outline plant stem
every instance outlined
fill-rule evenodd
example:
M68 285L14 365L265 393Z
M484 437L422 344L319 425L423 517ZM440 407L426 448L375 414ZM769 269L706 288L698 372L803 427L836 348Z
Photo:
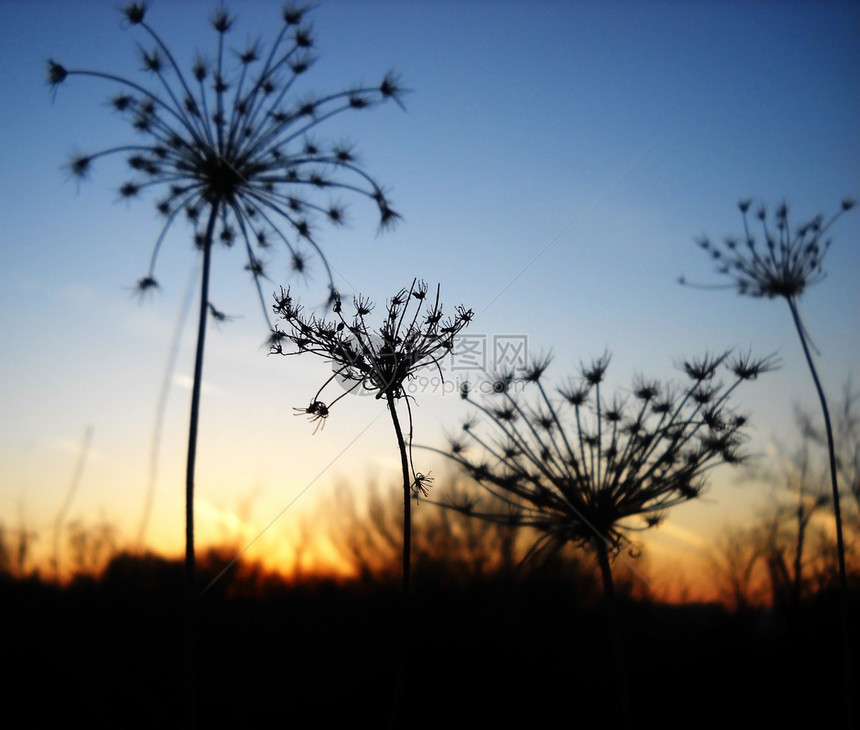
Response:
M191 274L182 306L175 327L167 364L162 382L156 413L152 439L150 461L149 483L138 535L138 551L143 552L145 548L145 540L153 505L158 473L158 463L163 427L163 423L177 358L180 347L181 337L191 305L198 273L196 266Z
M403 543L402 562L403 596L408 597L411 592L411 503L410 499L411 487L411 482L406 445L396 410L394 397L388 393L388 405L397 438L401 461L404 506L403 519Z
M812 358L802 324L796 300L792 297L786 297L806 360L818 394L824 418L828 449L830 477L836 530L837 552L841 603L842 637L847 727L853 728L853 719L850 652L851 654L848 608L848 594L840 504L838 486L834 439L827 401Z
M196 718L197 600L195 588L196 580L196 566L194 544L194 482L203 366L208 305L208 294L211 264L211 253L214 230L220 203L216 202L212 205L203 245L203 262L201 276L200 307L189 423L189 437L186 476L186 540L185 563L185 673L186 728L195 728Z
M406 445L396 409L394 396L389 392L386 393L387 403L396 435L400 455L403 484L403 533L401 609L399 617L400 625L400 642L394 704L390 719L390 728L400 727L401 723L403 690L408 656L408 623L411 595L411 479Z

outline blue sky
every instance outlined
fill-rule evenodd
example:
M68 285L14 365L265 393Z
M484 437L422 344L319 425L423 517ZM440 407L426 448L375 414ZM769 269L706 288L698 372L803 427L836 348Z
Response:
M409 90L405 112L392 105L337 120L319 136L355 141L365 168L386 186L403 220L396 230L377 236L373 211L353 202L348 230L323 230L320 240L345 292L353 287L380 302L416 277L441 284L446 308L461 303L475 309L472 335L525 337L532 354L553 350L552 375L559 381L608 349L618 387L628 386L635 371L669 380L680 358L731 347L781 355L782 369L741 390L737 404L753 416L751 450L762 453L794 438L792 410L799 404L817 415L817 403L785 303L744 300L731 291L699 291L676 284L679 274L700 282L719 281L693 240L704 232L715 238L740 231L739 198L789 203L798 220L834 211L844 196L860 197L860 4L845 2L544 2L323 0L311 14L319 60L303 80L306 92L334 90L396 70ZM80 186L61 169L71 152L94 151L132 136L104 103L116 90L105 83L74 77L53 96L45 81L45 61L137 75L136 29L123 27L116 2L0 0L0 50L3 92L0 193L4 208L0 272L0 403L0 512L6 525L49 531L67 493L86 427L94 429L86 470L70 507L69 518L108 520L133 539L147 493L153 423L174 329L197 261L182 227L167 240L157 274L163 288L141 305L129 289L145 273L159 222L149 201L117 202L123 168L106 161ZM275 551L295 538L294 516L325 502L332 481L396 480L396 451L386 414L367 398L343 399L320 433L291 410L310 399L327 372L321 361L269 357L262 343L267 332L239 250L217 251L211 300L236 319L211 330L208 338L198 477L200 534L256 536L274 521L254 549ZM858 219L855 213L839 221L825 265L829 276L800 302L820 357L821 376L834 398L849 377L860 378ZM170 389L150 537L170 550L181 548L186 417L193 356L192 306ZM664 531L671 549L683 553L727 521L751 517L765 492L720 469L705 500L673 512ZM212 49L211 3L153 1L147 17L187 68L197 49ZM437 444L465 415L459 399L425 391L417 395L416 440ZM279 20L279 2L233 2L235 46L260 34L265 42ZM321 266L306 283L289 275L285 258L271 260L271 291L288 284L311 304L322 296ZM670 542L671 530L693 542Z

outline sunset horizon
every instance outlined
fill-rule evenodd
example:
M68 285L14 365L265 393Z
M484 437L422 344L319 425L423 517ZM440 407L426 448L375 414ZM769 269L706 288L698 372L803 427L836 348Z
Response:
M565 718L629 730L638 725L686 727L705 714L717 726L746 717L855 730L860 626L860 247L860 3L501 0L325 0L311 5L187 0L0 0L4 98L0 197L6 203L0 261L0 584L11 616L4 641L13 707L31 723L118 727L248 727L365 724L413 730L443 724L533 726Z

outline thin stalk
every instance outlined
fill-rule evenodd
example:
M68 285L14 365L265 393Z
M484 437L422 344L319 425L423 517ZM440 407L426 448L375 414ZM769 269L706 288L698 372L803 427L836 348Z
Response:
M851 681L850 640L848 606L848 594L840 504L837 475L834 439L827 401L814 364L804 331L796 300L792 297L786 297L809 369L815 385L821 405L824 418L828 449L830 475L836 531L837 551L840 587L845 694L847 727L853 728L853 706Z
M403 533L401 610L399 618L400 624L400 641L395 696L390 722L392 728L400 726L401 707L408 654L408 624L411 590L411 481L406 444L395 406L395 398L391 392L387 392L386 397L399 448L403 481Z
M211 264L211 254L213 235L220 203L216 201L212 206L203 245L203 259L201 277L200 307L189 425L189 438L186 477L185 622L185 638L186 726L193 729L196 723L196 668L197 636L197 600L195 588L196 568L194 544L194 484L205 340L208 306L208 294Z

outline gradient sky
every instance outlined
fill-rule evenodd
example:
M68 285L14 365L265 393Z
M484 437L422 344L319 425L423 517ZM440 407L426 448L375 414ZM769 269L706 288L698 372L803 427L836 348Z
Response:
M404 222L395 230L377 236L373 211L353 201L349 229L319 235L344 292L359 291L380 302L417 277L440 284L447 309L461 302L476 312L469 335L526 337L531 354L552 350L557 383L606 350L612 353L611 380L623 389L637 371L661 379L676 378L678 359L730 347L781 356L782 369L742 388L735 403L752 416L750 451L762 454L794 439L793 412L797 404L818 415L817 401L785 303L743 299L731 291L702 291L680 286L676 278L720 282L693 239L741 232L737 200L787 201L798 220L835 211L844 196L860 197L860 6L855 2L523 2L464 0L323 0L311 14L319 61L303 79L303 91L328 92L396 70L409 90L405 113L392 104L321 127L320 138L354 140L366 169L386 186ZM130 288L145 273L159 224L151 201L117 202L117 186L126 179L120 163L100 162L86 183L71 181L61 167L72 152L97 150L133 136L104 103L117 89L99 81L73 77L52 96L44 76L48 57L70 66L138 75L135 44L143 35L123 25L115 0L0 0L2 247L0 251L0 512L4 526L37 530L44 550L69 491L85 432L93 428L85 471L69 506L68 519L111 521L125 540L135 540L147 498L154 424L171 343L198 259L182 226L167 240L157 273L162 289L140 304ZM396 482L398 461L391 425L378 401L355 397L341 400L320 432L292 409L306 404L330 371L317 359L269 357L263 343L267 332L240 250L216 250L211 300L235 320L212 328L208 336L197 479L200 540L240 535L252 558L269 556L297 541L300 519L331 508L332 483ZM858 215L840 220L826 264L828 279L803 296L801 307L820 355L821 375L832 398L860 371ZM179 552L183 543L184 464L196 311L192 305L169 391L149 540L156 548ZM705 499L672 512L654 547L676 557L692 554L726 523L750 519L768 491L720 468ZM215 3L154 0L148 18L187 68L197 51L215 48L208 20ZM416 394L416 442L441 444L467 413L458 397L428 388ZM230 4L239 21L231 37L236 47L278 25L280 3L249 0ZM290 275L285 257L270 260L271 291L288 284L309 304L323 297L321 265L307 282ZM417 468L443 476L446 466L419 454ZM438 478L435 497L444 498L444 479Z

